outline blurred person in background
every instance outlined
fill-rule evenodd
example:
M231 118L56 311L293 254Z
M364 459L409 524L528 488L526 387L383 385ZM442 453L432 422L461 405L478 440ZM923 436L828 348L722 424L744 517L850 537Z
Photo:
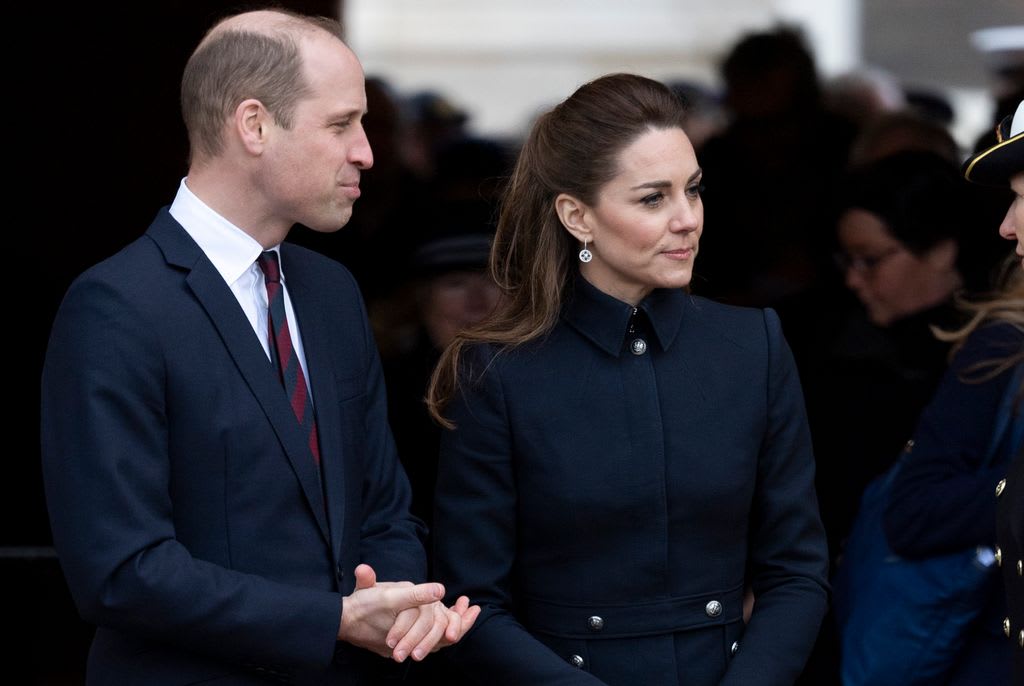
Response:
M972 203L954 162L927 152L908 151L884 158L853 171L840 194L837 230L838 262L847 286L860 305L836 322L828 312L822 314L829 322L816 347L818 355L806 361L804 377L818 466L817 479L822 512L834 555L847 532L863 488L895 460L946 368L949 344L933 337L931 327L955 328L961 321L953 296L963 290L986 290L995 260L977 246L990 242L973 230ZM836 303L836 312L848 312L841 303Z
M704 199L713 222L705 240L706 253L694 277L694 292L738 304L778 307L790 337L788 310L804 316L803 301L814 298L821 281L830 271L828 232L821 229L832 224L830 198L844 171L849 145L857 129L850 121L824 108L816 65L802 35L794 29L781 28L744 36L727 55L721 70L725 82L724 103L730 122L723 132L709 140L700 154L707 187Z

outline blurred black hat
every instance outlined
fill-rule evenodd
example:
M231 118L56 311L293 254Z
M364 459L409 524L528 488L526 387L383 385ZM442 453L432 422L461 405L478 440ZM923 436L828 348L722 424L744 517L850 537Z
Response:
M483 269L487 267L494 233L493 207L489 203L477 202L447 203L434 210L421 239L411 254L411 268L414 276L422 278L453 271Z
M408 98L406 103L411 120L418 123L453 125L458 126L464 124L469 118L468 114L454 105L451 101L435 91L421 91Z

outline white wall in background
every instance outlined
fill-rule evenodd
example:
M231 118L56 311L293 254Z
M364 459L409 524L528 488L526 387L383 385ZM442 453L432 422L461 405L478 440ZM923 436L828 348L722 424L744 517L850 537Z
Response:
M784 22L802 26L824 75L839 73L859 62L859 0L510 0L345 0L344 15L348 42L360 57L368 74L383 76L402 93L434 88L471 114L472 128L479 133L518 136L538 111L568 96L579 84L609 71L634 71L660 79L687 78L708 85L718 85L717 63L742 34Z

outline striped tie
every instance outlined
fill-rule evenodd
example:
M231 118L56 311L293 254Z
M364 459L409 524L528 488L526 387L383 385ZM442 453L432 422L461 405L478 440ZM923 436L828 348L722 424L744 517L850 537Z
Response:
M286 314L284 293L280 279L280 270L277 253L273 251L264 251L256 261L264 274L269 306L268 333L272 361L290 401L295 416L308 437L310 449L316 463L319 467L320 459L317 430L306 381L296 352L293 346Z

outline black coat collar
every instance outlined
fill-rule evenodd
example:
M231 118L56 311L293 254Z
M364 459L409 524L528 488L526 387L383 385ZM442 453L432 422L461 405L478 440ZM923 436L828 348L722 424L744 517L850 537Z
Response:
M622 350L635 307L600 291L579 275L574 280L562 314L566 322L610 355L618 356ZM652 337L660 346L662 350L668 350L678 333L689 298L688 294L682 289L654 289L636 308L645 314Z

